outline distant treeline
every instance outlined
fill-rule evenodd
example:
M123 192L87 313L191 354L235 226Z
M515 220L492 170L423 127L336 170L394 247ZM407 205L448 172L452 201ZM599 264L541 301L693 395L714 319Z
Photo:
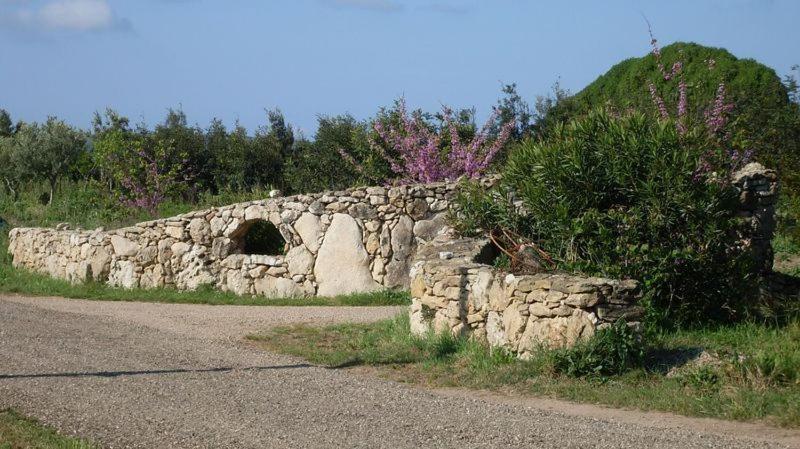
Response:
M379 110L374 117L364 120L345 115L319 117L316 134L309 138L296 132L279 109L266 111L265 125L250 131L237 124L229 129L217 118L205 127L190 124L182 109L170 109L162 122L152 128L135 123L111 109L96 113L90 130L77 129L54 117L43 123L15 122L7 111L0 109L0 201L6 211L15 203L29 201L34 190L41 206L53 203L61 185L80 186L86 197L104 196L108 201L102 205L155 212L165 200L196 204L209 195L260 193L275 188L288 194L346 188L353 185L391 182L396 175L389 161L398 157L398 147L386 141L386 135L410 120L401 111L400 101ZM796 78L789 76L782 80L773 70L752 60L738 59L726 51L692 44L674 44L663 49L662 60L671 65L673 59L683 61L683 76L688 86L690 113L701 118L716 92L717 83L724 83L734 107L731 113L737 146L754 149L755 157L780 170L791 197L798 190L800 170L800 110ZM538 139L558 130L562 123L595 109L654 111L647 84L662 83L657 60L650 56L623 61L578 94L571 95L556 84L551 95L536 98L532 105L519 95L515 84L503 85L501 97L493 107L496 118L485 129L475 123L475 108L433 113L417 110L409 113L423 134L435 135L438 157L447 158L453 147L452 137L462 142L497 140L510 126L511 132L494 161L502 161L521 139Z

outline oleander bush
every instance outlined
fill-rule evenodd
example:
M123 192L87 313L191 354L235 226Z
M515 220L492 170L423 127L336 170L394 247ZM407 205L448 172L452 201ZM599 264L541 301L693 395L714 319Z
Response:
M619 116L598 109L585 117L557 127L546 141L527 140L511 151L499 187L489 191L467 187L458 199L457 225L462 232L497 235L513 235L539 248L558 269L617 278L633 278L643 282L650 323L674 324L742 317L748 312L746 306L751 293L748 286L749 258L736 248L737 222L735 215L737 197L727 175L740 166L738 153L728 153L700 127L680 132L674 122L636 113Z

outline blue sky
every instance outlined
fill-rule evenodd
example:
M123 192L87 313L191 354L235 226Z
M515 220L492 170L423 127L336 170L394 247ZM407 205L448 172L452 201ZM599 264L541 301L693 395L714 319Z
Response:
M650 48L644 16L648 17L661 44L682 40L724 47L740 57L752 57L774 68L782 76L800 61L800 0L547 1L509 0L0 0L0 106L9 110L15 119L41 120L53 114L81 127L89 127L93 112L108 107L151 125L162 120L168 107L182 106L190 121L205 127L214 116L230 125L237 119L250 130L266 122L264 108L281 107L289 121L310 136L315 132L317 115L347 113L365 119L403 94L411 107L437 111L443 104L459 107L475 106L484 117L499 96L501 83L517 82L520 93L532 103L559 78L562 86L576 92L623 58L644 55Z

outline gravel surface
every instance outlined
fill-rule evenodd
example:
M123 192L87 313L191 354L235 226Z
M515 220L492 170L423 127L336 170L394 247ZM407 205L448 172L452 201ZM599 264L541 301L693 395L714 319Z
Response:
M643 419L641 423L566 414L517 403L472 395L435 392L349 372L309 366L301 360L258 350L240 342L243 335L286 322L328 322L376 320L399 312L399 308L239 307L96 302L47 298L0 297L0 408L12 407L70 434L86 437L108 447L193 447L226 448L274 447L401 447L666 448L786 448L800 440L794 431L775 431L781 442L768 442L769 432L753 436L701 431L699 427Z

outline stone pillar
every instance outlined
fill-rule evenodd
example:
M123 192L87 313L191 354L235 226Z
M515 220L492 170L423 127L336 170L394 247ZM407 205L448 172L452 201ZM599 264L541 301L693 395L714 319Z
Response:
M733 174L733 184L739 192L740 207L738 214L743 220L742 242L745 247L749 247L752 251L755 262L755 268L759 274L768 274L772 269L774 256L771 242L776 226L776 216L775 211L779 190L779 185L776 172L766 168L758 163L750 163Z

